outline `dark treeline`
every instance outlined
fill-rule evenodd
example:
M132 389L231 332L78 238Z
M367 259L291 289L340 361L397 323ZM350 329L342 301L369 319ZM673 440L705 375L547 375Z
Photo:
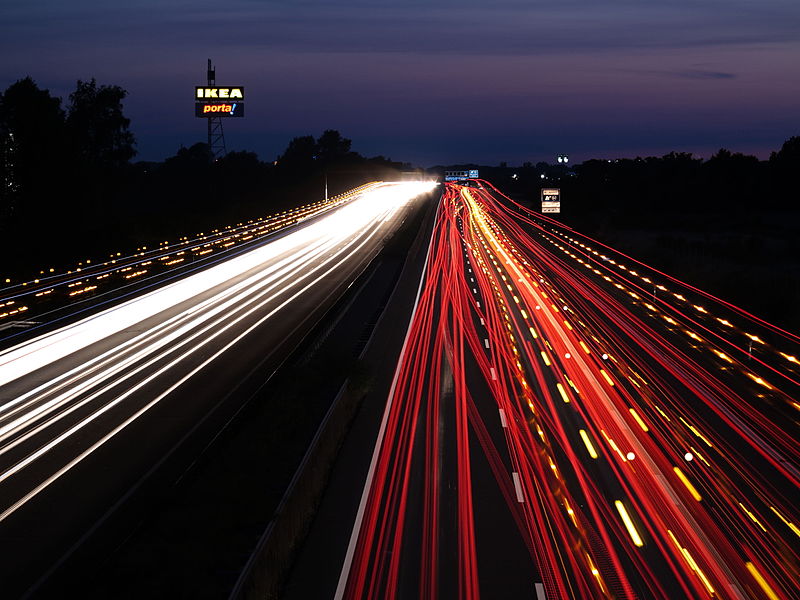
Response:
M380 157L366 158L351 150L351 141L332 129L317 137L305 136L292 139L279 159L264 163L252 152L231 152L215 161L205 142L179 149L176 154L162 162L131 162L136 155L135 140L122 109L126 91L117 86L79 81L63 107L62 101L27 77L9 86L0 97L0 278L34 277L42 268L70 268L85 258L102 258L112 252L131 252L141 245L180 237L262 216L323 198L326 178L331 196L372 179L390 179L409 166Z
M558 220L666 272L792 330L800 332L800 208L797 203L800 180L800 137L791 137L766 160L721 149L705 161L686 153L671 153L661 157L611 160L589 160L577 165L526 164L521 167L481 167L481 174L514 197L538 208L541 187L561 188L561 211Z

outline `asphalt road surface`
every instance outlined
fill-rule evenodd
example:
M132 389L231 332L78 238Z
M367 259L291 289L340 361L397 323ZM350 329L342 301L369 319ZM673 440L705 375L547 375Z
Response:
M703 598L797 598L800 578L800 401L800 338L619 253L505 197L485 181L466 186L448 185L441 200L417 300L385 404L372 417L373 434L358 460L336 469L340 477L356 480L338 517L348 523L323 541L340 574L314 586L317 597L354 598ZM286 593L297 598L314 568L301 556ZM330 523L319 520L315 528L330 529ZM312 530L309 545L322 543Z
M189 460L194 447L216 431L252 372L278 362L359 274L402 221L411 202L431 186L411 184L377 184L279 238L128 301L0 352L0 555L4 597L16 597L34 590L167 461L181 452Z

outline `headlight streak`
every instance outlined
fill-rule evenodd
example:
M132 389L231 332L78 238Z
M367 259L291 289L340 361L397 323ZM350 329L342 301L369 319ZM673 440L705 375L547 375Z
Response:
M303 250L301 254L287 258L266 269L261 273L233 286L222 293L195 305L186 311L159 324L142 334L133 338L61 375L54 378L7 403L0 407L0 416L5 419L22 409L17 405L46 390L51 393L56 390L74 384L81 375L91 370L99 370L116 362L121 352L136 348L145 348L130 358L124 363L117 363L116 371L122 371L129 362L133 362L157 349L168 345L199 324L210 319L220 312L239 302L254 289L271 283L269 289L276 287L279 283L273 283L279 277L290 273L321 253L317 252L312 256L306 257L324 243L319 241L315 246ZM99 377L86 381L77 388L72 388L71 394L81 393L83 387L91 387L100 381L113 375L115 371L108 370L102 372ZM0 442L11 426L5 425L0 428ZM32 411L27 415L33 418L37 414ZM162 335L172 326L172 331L166 335ZM234 295L243 291L241 296ZM210 308L216 303L217 308Z
M112 260L100 261L88 259L78 263L77 267L64 273L44 274L35 280L15 284L3 290L8 295L6 304L13 304L18 299L28 296L40 297L57 291L59 286L68 288L75 285L80 278L105 279L115 274L131 270L133 266L124 267L125 263L142 266L152 264L153 260L166 261L178 249L182 249L176 254L183 255L196 251L201 255L213 252L215 246L232 239L243 241L270 234L333 210L361 194L382 185L376 181L330 198L326 201L319 201L276 214L250 220L246 223L239 223L234 226L226 226L223 230L215 229L208 234L202 233L190 240L188 236L180 238L177 242L161 242L154 248L137 248L137 253L125 257L119 252L111 254ZM48 286L55 286L39 293L35 290ZM4 300L0 299L0 309L4 304ZM54 273L55 269L50 268L48 273ZM141 261L146 255L150 260ZM208 250L199 251L200 247Z
M306 254L279 262L282 267L271 277L256 276L170 320L181 325L165 335L162 326L134 339L90 362L86 366L102 358L107 359L93 367L92 371L101 370L100 374L75 385L80 376L74 377L63 385L74 385L68 391L26 412L20 417L0 427L0 442L23 426L74 399L83 393L114 377L147 357L151 357L141 364L66 410L62 411L55 420L63 418L131 378L155 365L177 350L200 338L205 340L193 348L190 353L198 350L217 336L202 338L209 332L215 331L221 324L227 322L242 305L259 301L256 310L280 297L281 292L268 296L266 295L282 284L294 284L307 278L322 267L313 268L293 281L277 277L294 274L329 249L321 243ZM135 342L142 349L121 361L118 358L123 347ZM0 449L0 456L40 430L36 428ZM50 427L55 421L50 419L42 428ZM166 348L164 353L158 354L160 348ZM209 325L199 328L202 324L210 321ZM232 294L244 289L240 295ZM80 367L67 374L80 371ZM335 256L339 256L343 251L338 251ZM232 312L222 314L226 309ZM218 304L213 309L210 304ZM183 336L193 331L187 338ZM189 320L196 313L200 314ZM220 332L227 330L225 326Z
M142 389L227 332L246 325L245 329L163 391L38 484L0 513L1 522L83 460L252 332L304 294L358 256L362 262L371 256L360 257L367 245L385 236L386 222L410 200L429 189L428 185L386 184L330 214L275 242L276 246L266 251L262 247L225 265L214 266L203 283L201 274L164 288L165 300L153 300L158 292L149 293L142 303L130 302L122 305L134 315L125 314L125 326L149 316L142 306L156 314L187 299L202 289L211 289L225 281L224 270L228 280L254 269L262 270L167 320L143 335L137 335L111 350L25 394L21 401L32 400L39 393L60 393L57 397L25 414L26 407L19 402L6 407L6 418L13 417L2 428L5 438L23 429L28 423L42 419L63 401L68 409L48 419L3 447L1 454L11 450L23 441L130 379L127 389L8 468L0 476L0 483L5 481ZM17 380L34 366L46 363L45 359L31 360L34 348L59 358L77 349L48 348L48 341L34 340L2 354L5 382ZM89 327L91 339L102 320L117 319L120 311L109 310L50 336L59 346L80 335L81 327ZM122 351L130 352L121 365L116 365L114 358ZM67 403L94 389L89 395L73 406ZM153 334L166 336L152 343ZM143 373L148 375L139 381L133 378ZM177 351L201 340L181 353ZM119 332L126 327L108 328ZM187 287L176 291L182 283ZM151 371L158 364L164 365Z

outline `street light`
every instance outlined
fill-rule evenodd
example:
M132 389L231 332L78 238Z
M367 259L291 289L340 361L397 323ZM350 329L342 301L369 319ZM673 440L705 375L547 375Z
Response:
M557 159L558 163L563 164L569 163L569 159L568 155L564 154L558 154Z

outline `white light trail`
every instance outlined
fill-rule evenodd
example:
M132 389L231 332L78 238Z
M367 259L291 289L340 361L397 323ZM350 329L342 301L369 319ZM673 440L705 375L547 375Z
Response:
M132 326L167 309L198 296L285 253L294 252L318 238L341 236L359 229L383 213L383 219L415 197L432 188L430 183L408 183L379 185L365 192L347 204L302 228L272 242L186 278L60 329L6 350L0 353L0 387L10 382Z
M351 256L360 254L371 239L382 234L381 225L391 219L409 201L433 187L425 184L382 184L337 210L274 242L166 287L0 354L0 382L7 383L35 370L42 365L89 346L97 340L101 330L108 336L204 292L261 266L260 271L183 311L148 331L131 339L23 395L24 400L44 390L55 397L29 410L21 405L6 411L7 422L0 428L0 440L85 393L95 389L89 395L3 448L4 452L48 426L139 373L146 373L147 377L115 392L110 400L0 474L0 481L4 481L129 397L136 391L227 331L268 308L268 312L189 372L184 374L156 397L122 422L0 514L1 521L169 394L212 361L308 290L342 268ZM123 377L99 388L102 383L122 373ZM0 409L19 404L20 398L8 402ZM147 361L129 369L142 359ZM178 356L175 351L184 348Z

